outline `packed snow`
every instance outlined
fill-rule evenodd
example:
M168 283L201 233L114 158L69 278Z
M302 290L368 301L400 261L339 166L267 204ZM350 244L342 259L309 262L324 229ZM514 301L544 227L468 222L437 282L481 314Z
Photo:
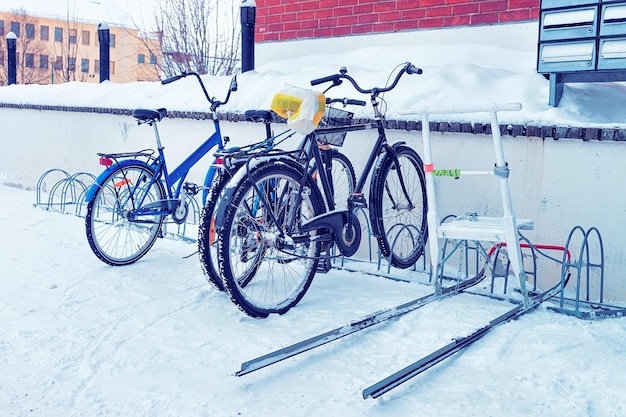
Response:
M209 286L200 269L195 246L180 240L161 239L141 261L127 267L110 267L100 262L90 251L84 232L84 218L33 207L36 193L0 185L0 257L0 408L3 416L373 416L581 416L608 417L625 415L626 405L622 387L626 384L626 322L623 318L585 321L551 312L545 305L515 321L502 325L465 350L378 399L362 400L361 390L491 320L514 306L509 303L466 294L432 304L393 321L384 323L243 377L232 376L245 361L348 323L363 316L432 293L432 287L418 282L400 282L366 274L335 270L317 276L301 303L284 315L261 320L245 317L226 296ZM414 281L427 282L425 275L415 272Z
M361 390L513 308L513 304L470 294L458 295L243 377L233 375L245 361L356 320L371 312L392 307L433 292L425 274L412 272L411 282L400 282L377 276L334 269L327 274L318 274L301 303L286 314L261 320L247 318L225 296L208 285L200 269L195 245L182 240L161 239L141 261L125 267L109 267L90 252L82 217L34 208L36 193L0 185L0 283L0 415L5 416L354 416L622 416L626 411L623 389L626 384L626 322L623 318L585 321L552 312L544 305L515 321L500 326L472 346L376 400L362 400ZM416 106L505 102L522 102L523 111L503 114L502 122L535 124L626 127L626 88L620 83L567 85L559 109L547 105L548 82L535 72L535 53L485 45L455 44L418 47L368 47L346 54L314 56L266 64L238 77L240 86L224 112L268 107L273 94L286 84L306 87L311 79L336 73L342 65L365 87L384 84L393 67L407 60L424 69L424 75L403 77L398 89L385 95L388 117L407 117ZM207 110L193 79L173 83L93 84L72 83L52 86L12 86L0 88L0 102L98 107L166 107L173 110ZM229 77L205 77L210 93L220 97L229 84ZM359 97L345 84L332 95ZM365 109L354 112L367 116Z

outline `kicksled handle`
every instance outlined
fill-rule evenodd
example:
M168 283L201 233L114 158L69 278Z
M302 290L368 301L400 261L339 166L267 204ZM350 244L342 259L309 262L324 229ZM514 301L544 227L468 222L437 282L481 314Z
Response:
M518 111L522 109L522 103L490 103L492 104L474 105L459 105L437 106L430 106L406 109L400 110L400 114L424 115L429 114L449 114L472 113L478 113L482 112L491 113L503 111Z

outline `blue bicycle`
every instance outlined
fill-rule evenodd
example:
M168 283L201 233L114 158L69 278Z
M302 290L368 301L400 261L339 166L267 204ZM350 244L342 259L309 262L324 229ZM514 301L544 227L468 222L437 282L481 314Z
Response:
M180 224L185 221L189 210L189 198L203 189L203 203L206 197L216 171L213 167L208 170L203 188L185 181L190 169L212 149L223 150L224 146L216 109L228 102L231 93L237 90L236 77L232 79L226 98L222 101L210 97L199 75L193 72L188 72L163 80L161 84L167 84L191 75L196 77L210 105L215 131L177 167L170 172L167 167L164 148L156 124L167 115L167 110L163 108L157 110L137 109L132 112L139 124L147 124L153 128L158 152L149 149L137 152L110 154L100 154L100 164L106 166L87 193L86 235L91 248L98 258L109 265L118 266L130 264L142 258L150 249L158 238L163 236L162 226L169 216L174 223Z

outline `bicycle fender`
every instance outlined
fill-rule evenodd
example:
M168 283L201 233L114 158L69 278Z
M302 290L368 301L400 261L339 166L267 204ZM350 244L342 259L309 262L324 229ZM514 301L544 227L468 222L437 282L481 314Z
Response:
M374 167L371 177L373 179L378 177L381 168L384 164L389 158L393 158L393 154L390 154L387 150L379 155ZM372 222L372 231L373 235L377 238L381 237L383 232L378 228L376 222ZM376 181L371 180L369 194L370 196L374 195L374 189L376 185ZM400 141L391 145L391 149L395 149L400 146L405 145L406 142Z
M112 171L116 170L121 167L132 165L142 165L151 168L150 166L143 161L132 159L126 159L112 165L108 167L102 172L99 175L96 179L93 185L90 186L86 194L85 198L85 202L90 202L93 198L98 190L104 183L105 179L109 176Z
M202 195L202 204L204 205L206 202L213 179L217 170L221 168L215 168L216 162L214 161L212 165L207 172L205 178L203 190Z

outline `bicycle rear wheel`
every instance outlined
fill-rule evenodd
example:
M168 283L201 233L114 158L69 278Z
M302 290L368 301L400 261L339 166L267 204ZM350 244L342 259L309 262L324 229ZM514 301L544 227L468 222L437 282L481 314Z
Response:
M235 187L229 190L224 196L224 202L229 202L222 213L223 221L220 225L218 247L218 259L224 285L232 301L244 312L252 317L263 318L272 313L283 314L298 303L309 288L316 271L321 244L310 240L316 232L297 234L298 225L322 212L324 206L318 189L310 177L303 192L298 196L302 173L301 169L280 163L271 163L257 167ZM293 233L289 226L295 226Z
M373 179L370 191L370 215L373 229L376 235L383 256L391 256L391 264L395 267L404 269L413 265L423 254L427 238L426 199L425 178L422 161L418 154L411 147L401 145L394 147L398 164L389 152L382 162Z
M139 164L133 164L118 168L110 173L88 204L85 222L87 239L94 254L101 260L109 265L118 266L130 264L144 256L150 249L160 234L164 215L156 214L147 214L131 220L139 203L143 200L143 205L164 200L166 195L163 184L160 180L153 181L154 173L149 167Z

